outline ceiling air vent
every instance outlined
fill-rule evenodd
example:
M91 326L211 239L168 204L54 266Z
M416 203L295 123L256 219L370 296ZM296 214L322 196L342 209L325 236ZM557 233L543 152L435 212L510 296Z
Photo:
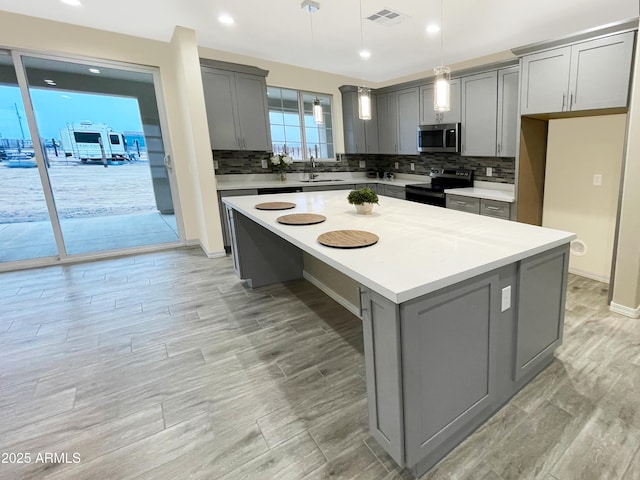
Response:
M377 24L382 25L389 26L396 25L409 18L411 18L407 15L393 10L389 8L385 8L367 17L367 19Z

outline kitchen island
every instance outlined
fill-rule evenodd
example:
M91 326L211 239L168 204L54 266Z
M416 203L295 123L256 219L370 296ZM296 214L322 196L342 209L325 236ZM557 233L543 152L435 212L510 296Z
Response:
M494 413L520 389L548 365L562 340L569 248L573 234L384 197L371 215L358 215L346 199L346 192L334 191L224 198L233 239L232 246L236 271L252 288L302 277L304 251L360 283L370 432L399 465L411 469L415 475L421 475ZM316 238L322 233L341 229L364 230L380 236L377 244L362 249L337 249L321 245ZM293 213L315 213L328 217L325 222L307 226L282 225L275 220L281 215ZM257 211L254 205L268 201L295 202L296 208L284 211Z

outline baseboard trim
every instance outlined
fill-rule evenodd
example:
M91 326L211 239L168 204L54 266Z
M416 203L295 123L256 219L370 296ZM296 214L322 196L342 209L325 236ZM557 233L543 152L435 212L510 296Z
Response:
M356 316L361 319L362 318L359 307L353 304L322 282L306 271L303 271L303 278L310 282L334 300Z
M208 251L199 239L192 239L186 241L186 246L196 246L200 247L207 257L211 259L223 257L227 255L226 251L224 249L221 251Z
M635 319L640 318L640 306L633 308L618 304L614 302L611 302L610 307L610 311Z
M569 268L568 272L582 277L608 284L610 283L610 278L608 277L604 277L593 274L588 272L573 268Z

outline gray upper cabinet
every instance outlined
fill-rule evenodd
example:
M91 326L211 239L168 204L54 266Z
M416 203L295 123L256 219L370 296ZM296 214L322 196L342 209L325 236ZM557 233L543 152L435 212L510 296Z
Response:
M498 94L497 117L497 148L496 155L502 157L516 157L517 136L518 106L519 70L518 66L509 68L498 70Z
M434 84L429 84L420 88L420 124L424 125L440 123L457 123L461 122L461 84L460 79L452 79L450 85L450 112L435 112L433 107L434 103Z
M522 57L521 111L523 115L622 107L627 105L634 40L634 32L627 32L528 55Z
M418 154L417 147L417 130L419 123L419 96L418 87L402 90L397 92L397 104L398 112L397 116L398 120L397 124L398 132L398 145L397 152L400 154Z
M345 146L345 153L349 154L362 153L378 153L378 130L377 126L378 120L377 116L375 95L372 95L372 120L361 120L359 117L358 98L357 87L349 86L344 86L340 88L342 95L343 123L344 128Z
M417 154L417 129L419 122L419 92L417 86L397 91L379 94L377 96L377 101L379 153L388 154Z
M203 83L210 138L212 149L221 150L247 150L272 151L266 93L266 81L264 76L202 66Z
M462 78L462 140L461 155L466 156L495 156L497 149L497 99L498 93L497 83L499 79L495 70Z
M386 154L393 154L397 153L397 125L398 121L397 102L397 92L391 92L377 95L378 131L379 137L379 153Z

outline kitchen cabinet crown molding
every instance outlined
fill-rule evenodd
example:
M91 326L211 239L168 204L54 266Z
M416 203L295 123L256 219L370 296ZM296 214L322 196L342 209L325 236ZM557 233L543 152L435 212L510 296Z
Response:
M204 58L200 58L200 63L201 67L205 67L222 70L226 70L228 71L242 73L259 76L266 77L268 76L269 71L252 66L239 64Z
M638 30L639 22L639 17L629 19L620 21L589 29L555 39L531 44L514 48L510 51L519 58L525 55L577 43L588 40L592 40L612 35Z

